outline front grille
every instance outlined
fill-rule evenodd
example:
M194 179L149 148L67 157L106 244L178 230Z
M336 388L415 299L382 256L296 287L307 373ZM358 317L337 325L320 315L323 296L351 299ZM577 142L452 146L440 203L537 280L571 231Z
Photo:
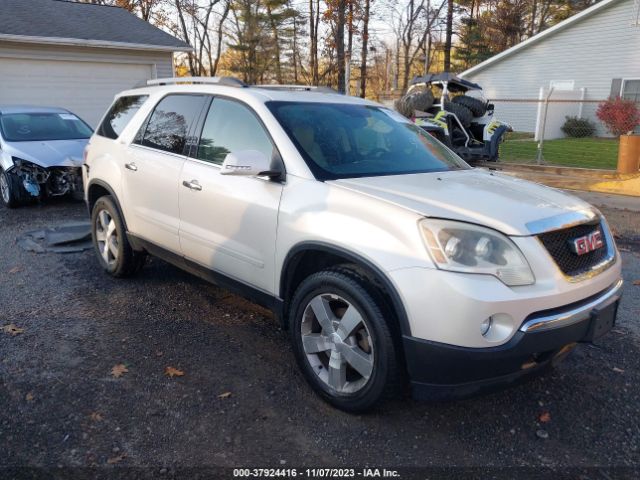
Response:
M563 273L568 276L574 277L589 271L595 266L601 263L607 258L608 252L608 243L607 238L604 234L604 228L600 223L583 224L565 229L544 233L537 236L541 241ZM582 255L578 255L571 250L570 246L570 242L575 239L589 234L597 230L600 230L604 244L602 248L592 251Z

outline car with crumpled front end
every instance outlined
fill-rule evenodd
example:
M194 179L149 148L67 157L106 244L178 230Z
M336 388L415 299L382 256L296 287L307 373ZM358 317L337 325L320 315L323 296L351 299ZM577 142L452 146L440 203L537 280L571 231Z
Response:
M83 160L83 151L93 131L86 123L73 113L63 108L32 106L0 106L0 198L5 206L13 208L35 200L68 195L78 199L83 199L82 175L80 170Z

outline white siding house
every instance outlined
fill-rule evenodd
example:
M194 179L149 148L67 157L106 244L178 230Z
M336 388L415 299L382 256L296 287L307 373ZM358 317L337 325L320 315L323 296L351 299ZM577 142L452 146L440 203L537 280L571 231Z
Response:
M600 2L578 14L462 73L462 77L482 85L487 98L495 101L497 117L513 125L516 131L534 132L538 119L540 103L531 101L547 96L550 87L555 86L551 99L585 99L585 103L552 103L548 115L558 123L558 118L564 121L564 115L577 115L591 119L598 124L595 114L597 103L588 101L603 100L613 96L621 96L640 101L640 2L636 0L601 0ZM606 134L599 125L598 134Z
M174 76L173 52L191 50L188 45L120 8L93 4L53 0L0 0L0 105L20 104L64 107L74 112L94 127L113 100L115 94L149 79Z

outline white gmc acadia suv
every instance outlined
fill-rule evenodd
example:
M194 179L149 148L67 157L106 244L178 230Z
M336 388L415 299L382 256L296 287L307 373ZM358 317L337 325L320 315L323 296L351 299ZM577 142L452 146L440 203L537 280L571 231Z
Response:
M308 87L247 86L236 79L165 79L119 94L87 147L83 174L95 248L101 266L115 278L139 271L149 253L272 309L290 332L295 356L306 379L321 397L343 410L359 411L400 390L407 375L415 396L429 399L469 395L512 382L556 364L579 342L592 341L611 329L615 321L622 281L619 255L604 217L590 205L560 191L488 171L471 168L447 148L400 115L376 103Z

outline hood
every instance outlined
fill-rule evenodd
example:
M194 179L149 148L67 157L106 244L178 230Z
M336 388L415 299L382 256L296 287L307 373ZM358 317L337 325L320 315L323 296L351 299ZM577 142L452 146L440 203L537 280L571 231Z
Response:
M83 151L89 139L76 139L72 140L59 140L43 141L21 142L7 142L8 152L11 155L36 164L42 167L47 168L56 166L77 167L81 167L83 160Z
M510 235L530 235L546 230L545 225L558 224L561 220L572 221L588 220L594 218L594 209L587 203L573 196L551 188L505 175L478 169L444 172L336 180L329 183L378 198L406 208L428 217L444 218L483 225Z

